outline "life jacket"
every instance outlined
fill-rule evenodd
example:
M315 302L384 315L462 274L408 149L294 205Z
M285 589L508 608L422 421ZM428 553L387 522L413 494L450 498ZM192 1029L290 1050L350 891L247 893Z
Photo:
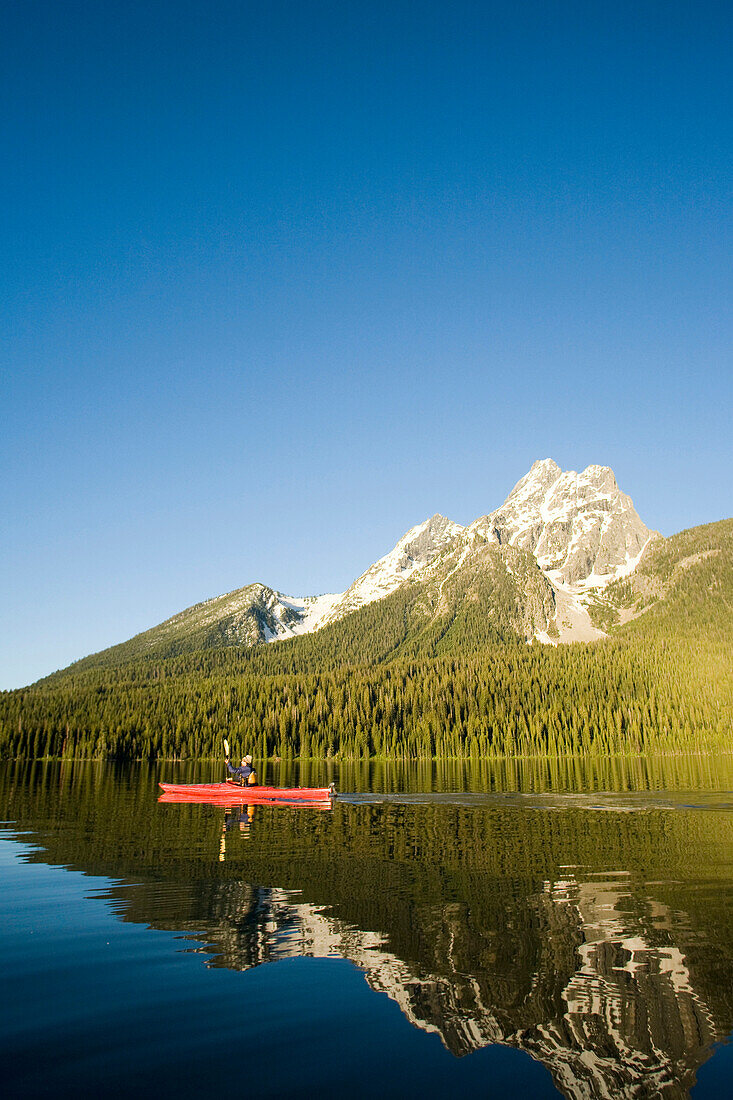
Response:
M253 768L246 780L247 785L257 785L257 778L256 773Z
M232 772L234 777L234 781L237 785L244 786L248 785L251 781L251 777L254 773L254 772L250 765L244 765L236 769L232 768ZM244 769L250 769L245 774Z

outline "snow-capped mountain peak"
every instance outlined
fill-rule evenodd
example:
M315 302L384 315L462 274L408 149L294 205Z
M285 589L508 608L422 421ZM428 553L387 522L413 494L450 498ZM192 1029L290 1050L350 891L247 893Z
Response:
M541 568L560 584L573 585L594 578L600 584L622 574L637 560L653 533L643 523L635 511L631 499L619 489L614 473L609 466L590 465L580 473L573 471L562 472L553 460L547 459L533 465L527 475L519 481L500 508L478 521L494 538L533 552Z
M390 552L370 566L344 593L308 598L277 597L278 606L269 609L275 620L267 641L315 631L363 606L386 597L411 578L422 577L443 551L460 539L462 548L454 572L470 560L477 535L479 543L487 541L530 551L552 585L561 604L568 640L590 640L602 634L591 626L585 604L588 592L633 571L653 533L640 520L629 497L620 490L611 467L593 464L580 471L563 471L551 458L535 461L529 471L518 481L500 508L478 519L466 528L438 513L407 531Z

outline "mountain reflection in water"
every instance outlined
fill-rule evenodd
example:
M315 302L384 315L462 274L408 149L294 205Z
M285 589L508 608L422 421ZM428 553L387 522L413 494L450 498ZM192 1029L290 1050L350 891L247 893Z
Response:
M34 835L40 848L28 858L116 878L121 883L104 892L121 919L184 933L206 965L241 970L290 957L341 957L355 963L372 989L391 998L415 1027L435 1034L459 1058L495 1042L519 1048L546 1065L565 1097L686 1097L697 1070L733 1027L733 928L730 920L733 820L730 795L699 792L584 795L358 796L336 803L330 812L271 806L232 808L157 804L153 773L65 765L66 770L7 768L0 787L3 817Z

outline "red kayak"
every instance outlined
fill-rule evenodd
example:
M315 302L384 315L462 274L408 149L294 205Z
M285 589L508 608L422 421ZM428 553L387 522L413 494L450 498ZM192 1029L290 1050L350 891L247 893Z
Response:
M160 800L182 802L211 802L219 804L232 804L261 802L296 803L328 802L336 793L334 785L323 788L282 788L262 786L241 786L232 782L188 785L165 783L159 784L165 793Z

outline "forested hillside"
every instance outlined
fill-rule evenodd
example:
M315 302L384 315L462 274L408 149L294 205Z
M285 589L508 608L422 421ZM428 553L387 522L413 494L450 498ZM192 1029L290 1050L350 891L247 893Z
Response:
M527 643L517 630L517 593L527 587L512 580L522 561L520 550L508 572L491 549L486 564L455 592L447 573L439 605L426 607L424 588L410 584L315 634L265 647L212 649L103 667L76 665L31 687L0 696L0 756L174 757L217 756L224 735L260 756L471 756L730 749L733 688L730 657L733 632L733 520L690 530L654 546L633 577L610 587L596 609L614 633L606 641L557 648Z
M733 519L688 529L667 539L654 539L633 573L628 578L612 582L597 600L593 612L597 622L607 629L618 632L619 625L633 622L630 633L673 634L691 627L708 635L712 633L733 642L733 586L731 579L733 556Z

